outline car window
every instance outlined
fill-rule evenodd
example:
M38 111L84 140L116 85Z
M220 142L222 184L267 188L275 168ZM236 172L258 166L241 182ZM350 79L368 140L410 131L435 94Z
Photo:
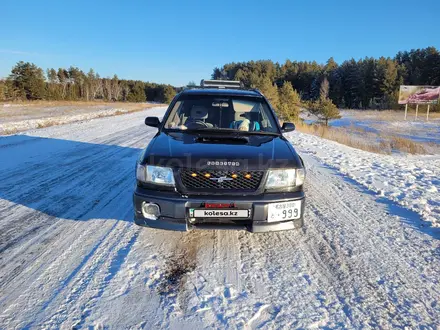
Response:
M266 132L278 132L274 117L268 105L263 98L218 97L216 96L191 96L178 100L174 105L165 123L165 128L182 130L191 129L202 129L206 128L217 129L229 129L241 131Z

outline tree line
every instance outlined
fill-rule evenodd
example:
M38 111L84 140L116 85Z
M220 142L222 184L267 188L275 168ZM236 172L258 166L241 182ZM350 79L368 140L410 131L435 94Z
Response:
M284 64L276 63L270 60L252 61L226 64L213 70L212 79L219 79L240 80L248 87L255 87L261 89L264 94L268 94L274 103L278 103L276 90L284 86L285 82L290 83L293 89L298 93L301 100L314 103L327 99L339 108L366 109L385 109L398 108L397 100L400 85L440 85L440 53L435 47L398 52L394 58L386 57L375 58L369 57L359 60L351 59L339 64L331 57L324 65L316 62L286 60Z
M0 80L0 101L29 100L69 100L73 101L78 100L90 101L97 100L138 102L153 101L165 103L169 103L176 94L176 89L170 85L145 82L137 80L129 80L119 79L116 74L111 78L103 78L91 68L87 73L80 69L72 66L67 69L63 68L56 69L52 68L48 69L45 74L43 69L32 63L20 61L12 68L11 73L8 78L4 80Z

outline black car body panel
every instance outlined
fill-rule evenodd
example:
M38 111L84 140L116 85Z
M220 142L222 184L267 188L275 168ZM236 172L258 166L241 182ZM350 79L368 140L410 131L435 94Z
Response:
M193 167L197 168L206 166L207 162L212 160L225 161L232 161L239 162L239 168L246 170L276 168L295 168L302 167L301 161L289 142L282 136L248 136L249 142L244 144L240 143L220 143L200 142L197 134L188 133L170 132L169 133L161 132L156 135L149 144L148 151L141 160L141 164L146 164L162 166ZM229 167L234 169L237 167Z

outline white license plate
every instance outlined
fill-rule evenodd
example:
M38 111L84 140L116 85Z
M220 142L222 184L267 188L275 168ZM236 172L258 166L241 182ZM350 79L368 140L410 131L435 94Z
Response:
M223 209L189 209L189 214L191 218L248 218L250 214L249 210L224 209Z
M275 222L289 220L299 219L301 216L301 201L289 201L291 202L272 203L268 205L268 215L267 222Z

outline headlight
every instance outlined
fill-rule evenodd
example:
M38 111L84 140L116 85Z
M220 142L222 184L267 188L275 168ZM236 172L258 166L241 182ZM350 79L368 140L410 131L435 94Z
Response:
M136 167L136 178L137 180L142 182L146 182L146 167L138 163Z
M305 168L301 168L296 170L296 186L298 186L303 185L305 181L306 173Z
M304 184L305 176L305 171L302 167L302 169L294 169L274 170L270 170L268 176L266 184L266 189L282 188L286 188L291 187L300 186Z
M145 166L138 164L136 171L136 179L142 182L169 186L173 186L175 185L173 173L172 169L167 167L150 166L150 165Z

